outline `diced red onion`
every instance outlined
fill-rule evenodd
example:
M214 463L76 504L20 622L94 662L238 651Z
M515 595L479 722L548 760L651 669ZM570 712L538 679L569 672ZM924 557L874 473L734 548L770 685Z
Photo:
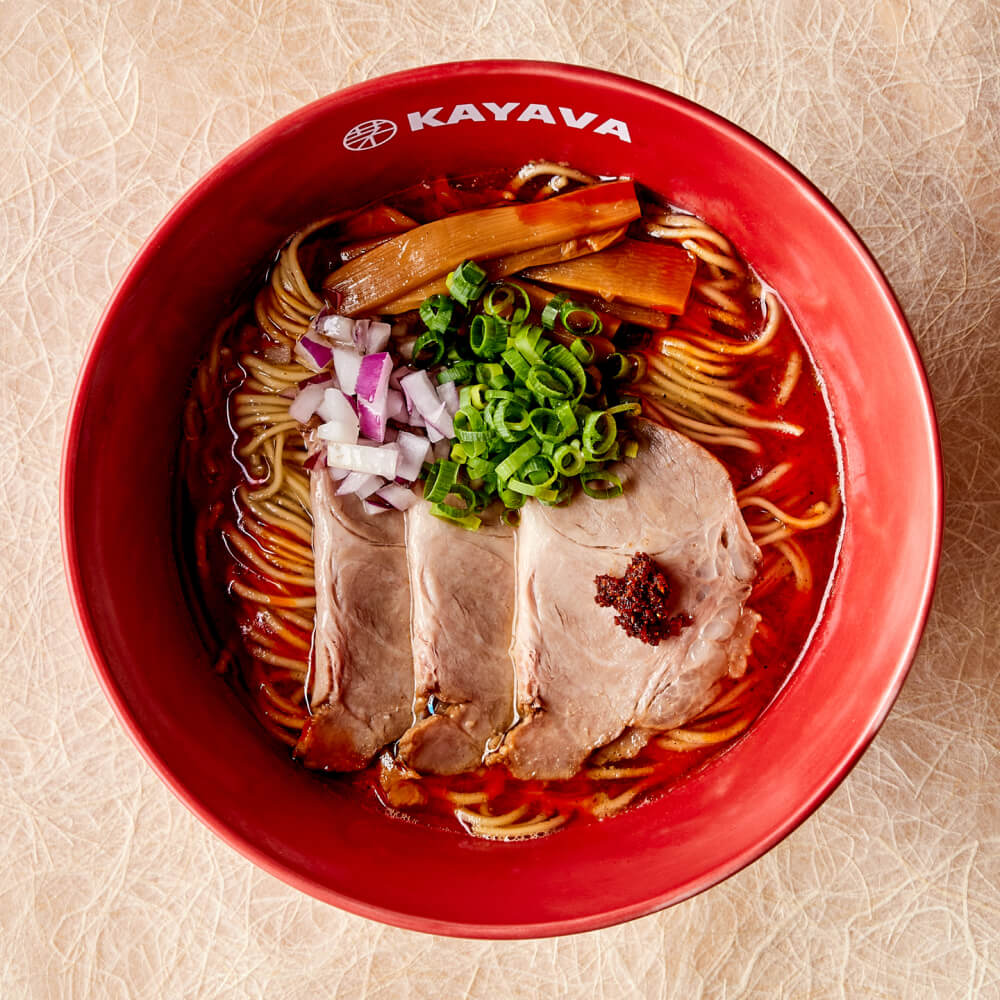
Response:
M325 422L317 428L317 435L321 441L331 443L338 443L353 444L357 442L359 433L359 424L356 417L353 424L339 420Z
M379 408L383 405L388 388L388 380L392 370L392 361L390 356L386 351L374 354L366 355L361 362L356 385L356 395Z
M446 403L441 403L438 408L431 414L425 414L425 418L429 427L433 426L443 437L450 438L454 437L454 432L453 419L447 408Z
M330 340L332 346L354 347L356 343L355 334L355 327L356 321L347 317L335 314L317 317L315 324L315 331Z
M427 438L407 431L400 431L396 440L399 451L399 457L396 470L396 478L409 481L414 481L419 477L422 467L430 452L430 443Z
M323 401L326 384L314 384L301 389L296 397L289 406L289 417L301 423L305 423L312 417Z
M437 393L426 371L421 370L406 376L400 380L400 384L409 402L425 420L428 426L428 435L432 441L444 437L450 438L454 436L454 431L452 418ZM437 438L431 435L431 427L437 432Z
M372 321L368 319L360 319L354 321L353 336L353 346L363 355L374 352L369 352L368 347L368 334Z
M351 474L348 470L328 467L328 471L330 478L336 481L342 480Z
M407 423L409 416L404 395L401 391L390 388L387 392L386 415L387 419L392 419Z
M423 415L434 410L440 405L440 401L426 371L414 371L400 379L400 386L406 397L411 411L415 408Z
M356 384L362 360L362 356L352 349L346 348L334 348L333 353L333 362L337 378L342 389L347 395L354 395L356 391Z
M454 381L448 381L437 386L437 393L442 403L444 404L449 416L454 417L460 406L459 394L457 386Z
M323 440L353 445L357 442L360 428L359 420L350 401L341 390L334 388L325 388L323 396L323 400L317 409L317 413L324 422L318 430L318 435Z
M375 495L383 499L393 507L398 510L404 511L410 507L416 500L416 495L411 489L395 484L388 484L377 491Z
M354 494L363 499L371 495L383 486L385 482L380 476L361 472L350 472L342 481L340 486L337 490L337 495L345 495Z
M393 370L389 380L389 386L393 389L401 390L400 379L412 373L416 370L406 365L401 365Z
M316 411L324 421L343 418L348 419L354 415L354 409L346 394L340 389L331 385L327 385L323 387L323 399Z
M392 508L388 506L384 506L380 504L373 503L366 499L362 503L363 510L368 515L374 515L386 513Z
M328 465L368 474L379 475L388 480L395 479L399 452L398 444L394 443L377 446L368 446L361 444L349 444L333 443L328 446L327 455Z
M294 350L295 357L308 369L315 372L322 372L328 367L332 360L333 350L329 343L314 337L310 334L306 334L296 344Z
M325 371L309 377L298 384L298 388L301 389L311 385L323 384L327 387L336 387L337 385L334 373Z
M366 353L376 353L385 351L388 346L391 334L391 328L389 324L382 322L372 321L368 327L367 340L367 349Z
M362 436L374 442L380 443L384 442L387 423L387 418L385 412L385 401L380 409L359 398L358 403L358 416L360 423L360 432Z
M451 448L451 441L443 439L435 443L432 449L432 453L435 459L447 460L450 456Z

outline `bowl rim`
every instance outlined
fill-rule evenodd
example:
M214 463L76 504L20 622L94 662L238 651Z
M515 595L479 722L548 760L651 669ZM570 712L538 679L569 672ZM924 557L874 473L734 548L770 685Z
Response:
M768 145L731 121L691 100L660 87L605 70L554 61L485 59L437 63L384 75L329 93L270 123L221 159L184 192L138 249L119 280L91 335L70 401L60 463L59 520L63 568L77 626L98 681L123 726L148 763L180 801L226 843L263 870L304 893L349 912L404 929L468 938L509 939L562 935L599 929L644 916L694 896L740 871L779 843L811 815L847 776L876 735L897 698L914 659L930 611L940 560L944 513L944 489L940 439L932 393L910 326L885 274L850 223L807 177ZM138 726L124 692L115 681L103 655L83 585L73 501L80 472L75 460L81 433L81 421L94 372L115 317L158 248L202 194L258 150L301 121L309 120L330 104L347 103L389 87L411 86L459 73L492 75L540 73L567 84L586 82L616 89L624 99L638 97L671 105L764 161L804 195L834 224L846 249L853 251L890 312L907 355L925 422L921 428L932 472L932 503L928 557L921 582L919 610L903 640L881 698L868 714L851 747L797 809L713 871L619 908L528 924L467 923L426 917L371 904L334 890L275 858L225 821L181 783Z

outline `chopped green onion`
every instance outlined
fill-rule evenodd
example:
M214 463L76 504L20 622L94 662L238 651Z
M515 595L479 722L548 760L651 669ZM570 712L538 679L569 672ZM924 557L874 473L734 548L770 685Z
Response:
M516 399L503 399L496 402L495 408L492 400L487 408L487 418L497 433L504 441L511 442L518 441L523 434L530 426L530 417L523 403Z
M624 378L629 372L631 368L631 362L625 354L617 353L613 353L607 357L603 363L602 368L609 378L616 380Z
M544 502L551 502L555 501L559 492L548 487L536 486L533 484L514 479L511 479L508 484L509 489L514 492L521 493L527 496L531 496Z
M542 324L546 329L550 330L554 329L556 323L560 318L563 306L567 303L567 296L561 293L554 296L545 306L541 315L541 320Z
M478 410L484 410L488 402L484 396L487 387L482 383L475 383L477 384L466 385L461 388L459 392L459 407L473 406Z
M595 411L588 416L584 423L582 442L585 454L598 458L608 452L614 444L617 434L617 426L613 416L606 411Z
M605 412L612 416L620 414L624 416L639 416L641 413L641 404L634 401L629 401L609 407Z
M502 352L501 356L513 373L516 379L522 382L526 381L530 368L528 361L522 355L519 351L514 348L510 348Z
M523 481L528 482L537 487L548 487L554 482L558 473L551 459L546 456L539 454L529 459L518 471L518 477Z
M487 274L473 260L466 260L454 271L449 274L446 279L446 286L451 296L467 307L481 296L487 282Z
M576 396L582 395L586 387L586 378L583 366L570 350L561 344L555 344L546 351L545 360L546 364L555 365L568 373L572 380Z
M469 344L473 352L477 355L484 358L490 358L506 346L506 333L495 316L479 314L474 317L469 327Z
M475 372L475 376L478 382L484 383L492 389L498 389L508 384L509 380L504 372L502 364L495 363L480 363L476 365Z
M472 456L467 459L466 465L466 469L470 479L477 480L484 480L493 474L494 462L487 458Z
M557 407L555 411L564 431L564 438L578 429L579 425L572 406L568 402L564 402Z
M483 301L483 309L486 314L503 320L512 324L519 323L525 320L530 313L531 305L527 294L524 289L519 286L506 283L501 283L492 287L486 295Z
M427 329L443 334L455 332L460 321L460 310L456 301L448 296L441 294L436 294L423 301L419 308L420 317Z
M472 406L458 410L453 419L455 434L468 456L481 456L487 452L490 437L484 419L479 411Z
M569 301L564 293L553 296L542 311L540 324L531 320L531 301L524 288L502 281L487 287L484 268L468 260L446 277L450 295L433 295L422 303L419 311L426 327L415 344L415 364L433 365L438 384L453 383L458 389L458 410L453 414L454 436L449 448L450 458L424 466L424 493L434 515L474 531L481 523L475 512L499 498L509 523L529 496L546 505L564 504L579 487L590 497L607 498L622 493L621 480L610 469L620 455L635 456L638 445L616 418L634 416L642 410L636 400L621 401L611 384L637 370L633 361L618 353L596 366L594 345L583 338L601 331L601 321L594 309ZM560 324L574 336L555 343L544 334Z
M414 364L432 366L439 364L444 357L445 347L442 333L428 329L418 336L413 348L412 359Z
M552 459L554 467L560 475L571 477L580 473L584 469L585 461L580 444L576 439L570 442L562 445L555 451Z
M457 516L464 516L474 511L477 507L478 499L474 491L469 487L455 482L444 499L436 505L444 511L452 511ZM449 497L457 497L463 501L464 507L457 507L444 501Z
M569 349L577 360L584 366L593 363L595 356L595 349L591 343L579 337L569 344Z
M466 382L474 376L474 365L472 361L462 360L456 362L452 365L438 372L436 377L439 384L443 384L450 381L457 382Z
M545 505L550 506L556 506L564 503L571 498L574 492L574 486L572 481L568 481L560 475L557 479L553 487L556 491L556 496L554 500L550 500L539 498L535 498Z
M432 466L425 480L424 487L424 498L433 503L444 500L457 480L459 464L453 461L438 460Z
M430 514L472 531L478 530L482 522L478 515L463 513L461 509L438 503L433 503L430 509Z
M556 411L548 408L540 407L529 412L529 422L537 437L544 441L549 441L553 442L560 441L566 436L566 430Z
M530 365L540 363L551 344L548 340L542 337L542 328L527 323L519 326L512 333L514 347Z
M496 466L496 474L501 481L507 481L516 473L525 462L540 451L540 447L537 441L529 439L520 445Z
M561 368L543 363L539 363L532 366L525 381L527 388L540 398L556 401L572 398L574 387L572 377Z
M582 336L590 336L600 334L603 328L603 324L593 309L571 302L566 302L561 306L560 317L564 327L570 332Z
M581 486L586 495L594 499L610 499L618 496L623 493L622 483L619 477L606 470L602 470L589 473L583 472L580 476ZM605 488L590 485L597 482L604 482L608 484Z

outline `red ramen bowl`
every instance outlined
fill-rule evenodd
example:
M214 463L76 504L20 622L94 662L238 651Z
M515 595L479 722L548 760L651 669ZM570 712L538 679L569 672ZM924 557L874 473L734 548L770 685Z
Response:
M652 912L704 890L756 859L803 821L845 776L877 731L900 690L926 620L937 564L943 510L939 448L929 390L905 318L878 266L845 220L803 176L753 137L695 104L633 80L577 67L527 62L474 62L424 68L374 80L324 98L274 124L221 162L176 205L130 265L96 331L73 400L64 454L61 517L66 567L80 629L102 684L134 741L173 791L222 838L261 867L308 894L361 915L411 929L476 937L528 937L590 930ZM593 174L631 176L718 227L785 300L825 380L843 460L845 515L841 549L825 608L802 659L772 704L740 740L669 793L607 821L570 826L547 838L509 844L484 842L397 818L360 804L348 790L298 768L215 674L189 608L175 547L174 494L182 406L193 367L232 297L290 233L311 220L440 175L473 173L541 158L569 162Z

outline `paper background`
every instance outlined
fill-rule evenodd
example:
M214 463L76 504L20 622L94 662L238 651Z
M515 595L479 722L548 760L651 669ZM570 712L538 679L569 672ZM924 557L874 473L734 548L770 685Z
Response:
M0 665L0 997L518 998L544 997L1000 997L1000 684L1000 573L1000 277L1000 9L990 0L732 2L458 3L131 0L121 3L9 0L0 5L0 509ZM165 211L205 170L252 133L318 95L384 72L447 59L512 56L580 62L625 73L691 97L755 133L802 169L843 211L882 263L911 321L936 394L947 469L948 517L937 599L920 654L898 703L876 741L844 784L804 826L752 867L694 900L632 924L571 938L522 943L462 942L388 929L315 902L262 873L207 831L159 782L117 723L81 650L62 577L57 526L58 455L73 381L100 310L133 254Z

